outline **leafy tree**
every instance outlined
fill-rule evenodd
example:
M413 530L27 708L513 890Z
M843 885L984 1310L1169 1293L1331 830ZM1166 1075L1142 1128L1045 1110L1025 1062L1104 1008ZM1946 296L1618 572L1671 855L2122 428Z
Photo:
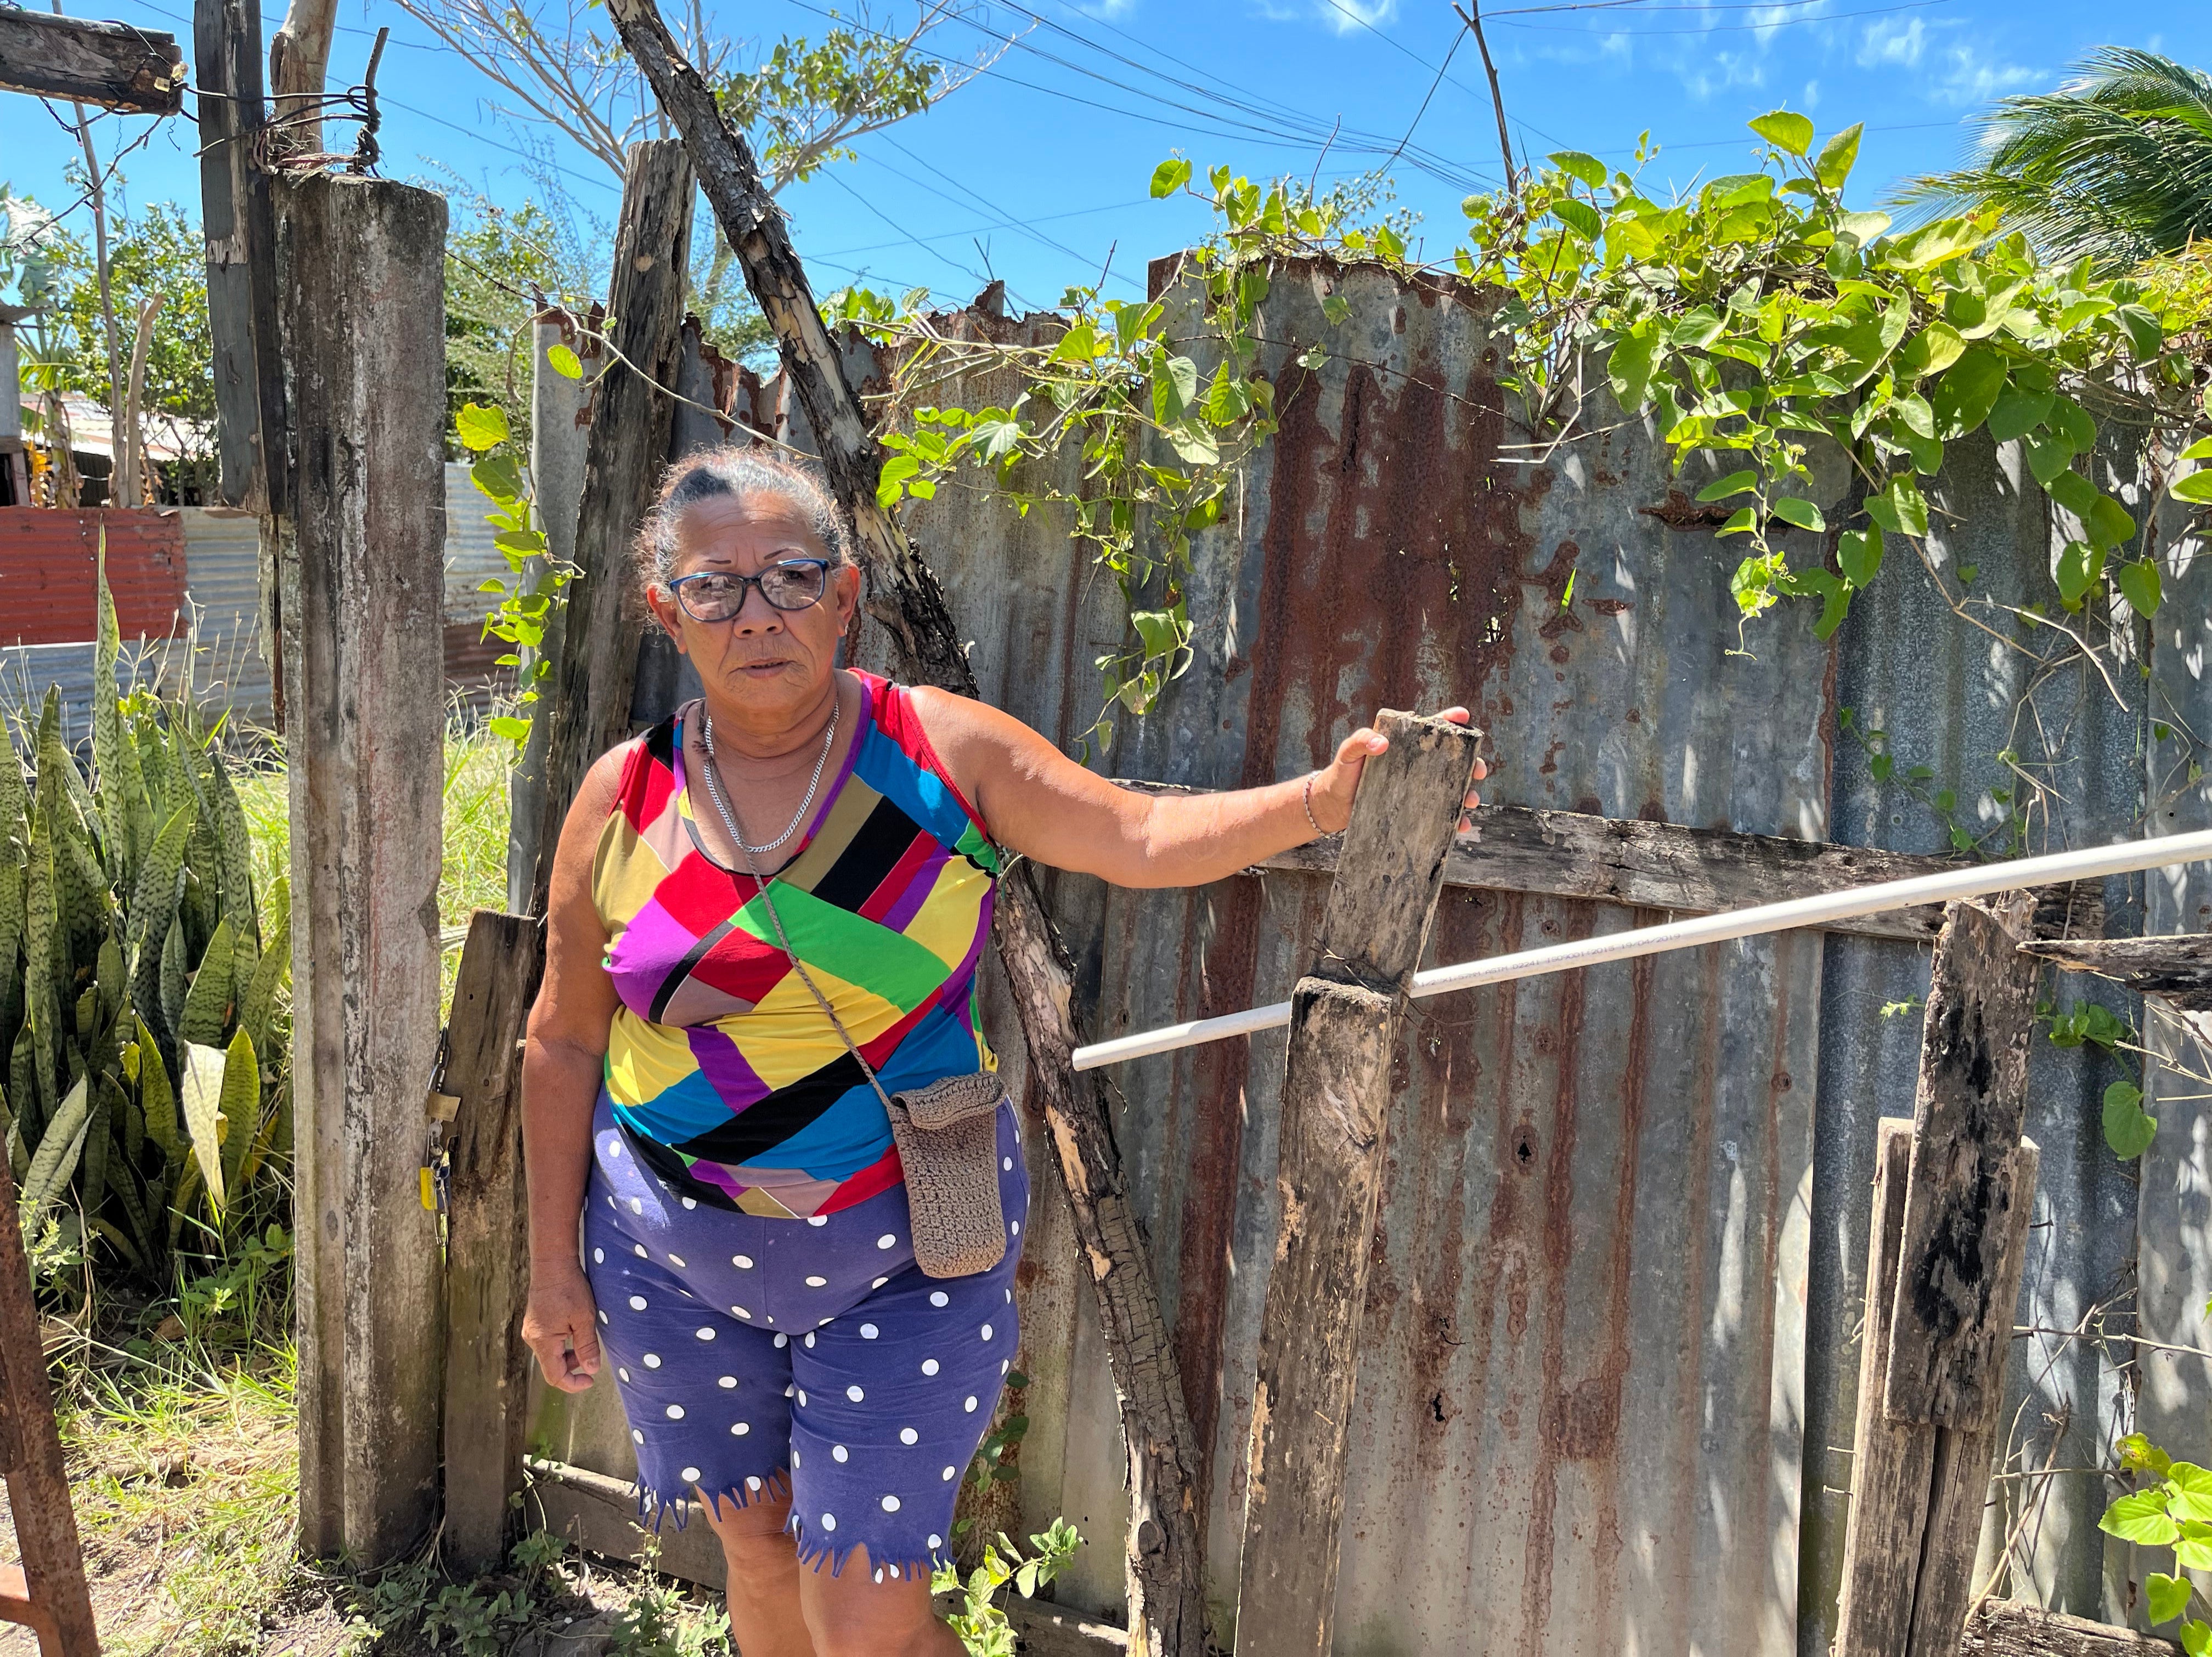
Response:
M448 237L446 258L448 408L455 412L471 401L495 404L505 411L513 428L527 442L530 402L532 319L542 302L564 303L581 313L602 282L566 222L531 199L511 209L479 195L459 203L463 210Z
M817 46L786 36L748 69L733 64L731 42L709 36L696 1L675 20L687 55L715 88L730 116L751 134L770 192L848 155L851 140L920 112L957 88L990 60L960 67L917 48L927 33L971 10L971 0L919 0L912 25L902 32L878 27L865 3ZM403 7L514 100L494 106L512 122L560 131L620 178L630 143L668 134L665 118L630 57L598 10L600 0L401 0Z
M144 410L198 422L213 422L216 409L205 281L206 249L198 219L176 203L158 203L135 217L118 218L111 244L111 279L118 314L127 328L146 299L161 299L146 359ZM55 313L63 387L107 403L109 392L97 273L82 244L70 240Z
M866 3L839 19L818 43L787 35L744 64L729 40L711 36L696 1L673 18L687 54L714 88L727 115L750 135L770 193L854 155L853 140L926 111L987 67L994 52L963 65L921 46L926 35L975 11L975 0L918 0L911 23L902 29L881 27ZM544 149L551 132L565 136L621 179L630 143L670 131L647 86L599 10L599 0L400 0L403 6L507 95L494 106L534 151L541 219L531 227L535 239L577 245L586 240L574 230L581 217ZM747 295L720 228L702 223L693 259L690 308L701 318L706 337L727 356L757 359L769 353L773 334ZM458 397L489 391L520 428L526 413L501 391L505 369L488 380L455 382ZM600 291L595 280L577 285L578 294Z
M2056 93L2004 98L1981 118L1980 155L1975 165L1912 179L1899 199L1944 216L1994 211L2002 231L2022 230L2046 258L2064 263L2087 255L2130 265L2156 253L2177 252L2212 234L2212 76L2151 52L2107 46L2092 54Z

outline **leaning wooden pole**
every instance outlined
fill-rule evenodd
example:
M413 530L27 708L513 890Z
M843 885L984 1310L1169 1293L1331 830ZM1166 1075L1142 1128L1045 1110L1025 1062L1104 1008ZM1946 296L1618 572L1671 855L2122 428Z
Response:
M639 633L645 619L631 563L631 545L667 462L675 404L670 395L678 364L695 183L683 146L672 140L647 140L630 146L609 295L610 316L604 345L635 372L602 372L592 383L582 483L573 539L580 576L570 589L547 709L528 913L544 916L554 858L568 805L593 761L629 735Z
M1205 1620L1195 1441L1149 1259L1129 1197L1103 1089L1076 1083L1070 1059L1079 1039L1071 1007L1072 971L1026 865L1002 884L998 912L1000 950L1027 1038L1031 1082L1040 1094L1100 1308L1128 1444L1132 1518L1127 1548L1133 1650L1195 1656L1205 1648ZM834 489L850 512L872 568L871 612L890 631L902 677L973 697L978 691L935 577L876 498L880 457L775 203L763 187L748 144L725 123L712 91L680 52L651 0L609 0L609 13L690 149L704 191L741 264L750 289L770 321Z
M1972 1575L2002 1410L2005 1367L2020 1290L2039 1156L2021 1132L2038 963L2018 950L2033 904L2020 897L1996 909L1955 902L1934 953L1913 1120L1881 1124L1872 1218L1850 1508L1845 1536L1835 1657L1948 1657L1959 1650L1973 1598Z
M1279 1181L1282 1217L1263 1306L1254 1393L1236 1634L1241 1649L1276 1657L1324 1657L1333 1648L1347 1448L1369 1266L1385 1155L1392 1076L1410 981L1425 942L1475 756L1476 732L1442 720L1385 712L1376 722L1392 746L1368 765L1343 843L1312 965L1297 986L1282 1104Z

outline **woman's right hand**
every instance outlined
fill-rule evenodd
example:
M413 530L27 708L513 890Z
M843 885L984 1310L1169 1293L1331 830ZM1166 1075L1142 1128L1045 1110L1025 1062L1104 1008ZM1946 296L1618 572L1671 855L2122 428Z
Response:
M600 1344L596 1331L596 1301L580 1268L548 1277L534 1272L522 1326L522 1338L538 1362L548 1383L558 1390L574 1393L589 1388L600 1366Z

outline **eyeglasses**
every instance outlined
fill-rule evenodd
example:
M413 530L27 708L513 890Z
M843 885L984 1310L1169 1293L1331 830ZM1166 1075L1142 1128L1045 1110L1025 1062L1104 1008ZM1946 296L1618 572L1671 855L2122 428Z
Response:
M702 622L719 622L734 618L743 609L749 587L757 586L767 602L779 611L801 611L821 601L826 589L829 560L811 558L786 561L771 566L753 577L730 571L701 572L678 578L667 585L685 614Z

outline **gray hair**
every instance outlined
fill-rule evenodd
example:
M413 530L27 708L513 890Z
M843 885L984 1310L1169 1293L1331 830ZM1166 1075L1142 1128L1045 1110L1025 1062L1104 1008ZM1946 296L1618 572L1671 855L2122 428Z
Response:
M635 547L641 572L648 583L664 589L674 576L678 525L685 510L701 501L717 497L773 496L799 507L835 567L857 564L853 535L817 464L781 458L756 446L732 444L696 452L672 464L664 474L655 502L640 525Z

